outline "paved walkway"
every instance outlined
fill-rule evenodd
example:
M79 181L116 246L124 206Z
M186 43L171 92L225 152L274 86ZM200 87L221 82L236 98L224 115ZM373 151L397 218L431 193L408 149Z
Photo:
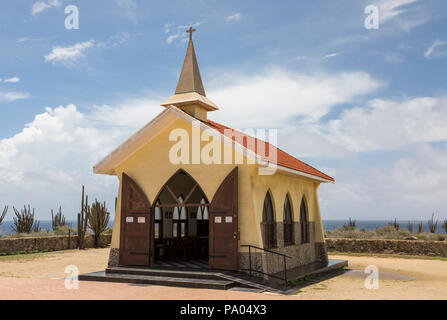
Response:
M274 299L301 299L296 296L287 296L276 294L217 290L197 289L157 286L145 286L116 283L88 282L80 281L78 290L67 290L65 287L65 280L0 277L0 299L15 300L23 300L27 299L38 300L49 300L53 299L64 300L85 300L94 299L107 300L124 299L141 300L145 299L168 300L235 300L245 299L247 300Z

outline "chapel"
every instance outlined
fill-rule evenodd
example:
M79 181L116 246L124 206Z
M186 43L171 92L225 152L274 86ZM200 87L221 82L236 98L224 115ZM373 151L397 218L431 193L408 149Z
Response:
M171 97L161 103L162 111L142 128L93 167L93 173L116 176L119 180L119 185L109 261L109 267L120 266L140 266L164 268L181 267L258 272L260 276L272 274L316 262L327 263L328 259L324 241L324 235L317 190L321 183L333 183L334 179L273 145L267 141L240 131L231 129L230 124L220 124L209 119L213 112L225 112L225 106L220 106L222 110L206 96L192 39L194 29L190 28L186 54L175 92Z

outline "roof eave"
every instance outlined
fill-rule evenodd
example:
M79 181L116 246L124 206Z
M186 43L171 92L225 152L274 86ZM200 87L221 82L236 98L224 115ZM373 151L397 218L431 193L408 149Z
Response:
M322 183L330 183L334 184L336 180L332 180L324 178L314 175L306 173L293 169L285 167L280 165L276 165L278 170L286 172L291 173L304 177L315 180Z

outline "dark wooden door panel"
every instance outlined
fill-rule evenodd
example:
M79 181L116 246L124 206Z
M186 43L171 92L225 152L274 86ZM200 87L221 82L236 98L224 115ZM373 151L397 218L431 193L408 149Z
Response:
M210 267L215 269L234 270L238 270L238 179L238 169L236 166L229 174L222 183L216 193L210 205L209 211L210 215L209 224L210 231L209 262Z
M151 206L146 196L140 187L127 175L123 172L122 183L121 220L120 253L120 265L150 265L151 238Z

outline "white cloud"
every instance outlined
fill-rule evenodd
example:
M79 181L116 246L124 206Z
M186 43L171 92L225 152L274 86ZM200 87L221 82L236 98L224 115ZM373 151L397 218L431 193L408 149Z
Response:
M415 202L419 204L430 204L429 210L435 210L438 206L446 207L445 199L447 198L447 188L445 188L445 182L447 178L447 145L439 147L430 146L429 144L422 144L416 148L414 152L408 156L405 156L397 160L390 171L396 186L400 186L405 192L404 200ZM429 215L430 211L425 213Z
M103 128L118 128L129 135L129 136L135 132L156 116L159 113L163 110L160 106L161 98L157 100L153 98L142 98L140 99L134 99L120 103L118 107L105 104L94 107L91 113L88 117L92 122Z
M185 39L186 37L180 34L176 34L168 36L167 40L166 38L166 43L170 44L176 40L176 39L183 38Z
M378 4L379 9L380 11L379 15L382 22L384 22L403 13L405 10L403 7L410 4L420 1L421 0L380 0Z
M438 40L435 40L431 46L425 51L424 56L426 58L438 57L445 53L446 52L440 53L435 53L434 55L434 52L437 47L441 47L447 44L447 42Z
M38 1L34 3L31 9L32 16L40 13L52 7L57 7L61 6L62 2L59 0L49 0L47 1Z
M419 7L409 6L412 4L414 4L422 0L380 0L377 4L379 8L379 17L381 23L388 23L393 22L395 26L404 31L409 32L414 28L430 21L430 16L425 13L424 10Z
M323 57L323 60L339 56L339 53L333 53L329 54Z
M291 72L278 68L266 68L263 72L253 75L239 74L235 72L221 74L219 79L212 82L212 86L207 95L225 111L217 113L215 116L231 125L240 127L244 126L263 127L284 127L295 121L293 117L300 117L309 122L315 122L325 115L336 105L355 101L363 95L370 94L382 86L381 82L371 77L368 73L360 72L343 72L331 74L322 73L308 75ZM239 117L240 110L244 110L244 118Z
M78 209L81 185L85 184L89 196L98 196L103 199L109 194L108 202L109 208L113 210L113 193L115 189L114 179L93 175L92 166L108 152L125 139L119 130L103 130L96 128L93 119L87 119L86 115L78 111L74 104L55 108L46 108L45 112L36 115L33 121L25 126L18 134L0 141L0 194L10 205L21 206L26 202L37 208L37 215L39 219L48 219L49 210L61 205L66 216L73 219Z
M51 53L45 56L45 62L51 62L55 64L60 63L67 65L72 65L75 61L84 56L84 52L95 44L94 40L84 42L80 43L76 43L75 45L67 47L54 47Z
M358 159L358 155L354 154L343 159L346 164L342 164L337 172L335 185L320 186L320 203L323 219L345 219L349 216L360 219L377 219L390 220L394 219L423 220L430 219L432 212L436 213L435 219L447 219L447 190L445 183L447 176L447 145L436 147L425 144L420 144L412 148L404 154L400 154L396 160L389 157L377 161L373 155Z
M20 78L16 77L11 77L13 78L8 78L3 81L6 83L16 83L20 81Z
M18 100L26 99L30 97L30 96L28 93L24 92L0 92L0 102L6 103L4 102L10 102Z
M360 152L380 150L395 150L410 145L427 142L447 141L447 106L447 98L420 97L402 101L375 99L371 101L365 106L344 110L340 118L329 121L324 131L326 136L334 145L338 145L354 152Z
M52 7L48 4L42 1L40 1L35 3L34 3L31 10L32 10L32 14L35 15L48 9Z
M236 13L226 17L226 21L232 22L235 21L239 21L241 18L241 13L237 12L239 13Z

